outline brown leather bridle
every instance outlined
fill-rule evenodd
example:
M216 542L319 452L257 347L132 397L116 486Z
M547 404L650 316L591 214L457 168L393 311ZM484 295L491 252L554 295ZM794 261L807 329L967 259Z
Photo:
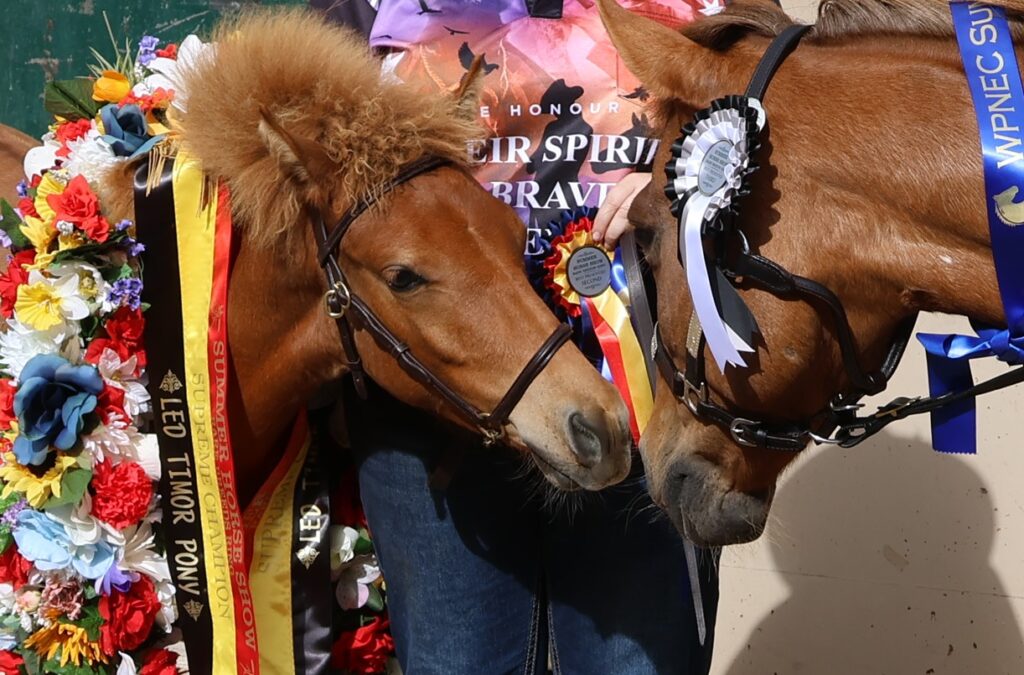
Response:
M397 187L421 175L450 164L449 160L440 157L428 156L405 166L397 175L348 209L332 230L328 230L322 213L313 212L312 219L319 261L326 275L328 289L324 295L326 311L336 322L348 368L357 392L364 398L367 394L364 369L354 340L354 328L367 331L381 348L391 355L405 372L429 391L443 398L458 415L482 434L486 445L494 444L502 437L510 415L529 387L558 351L571 338L571 328L563 323L550 335L528 362L496 406L487 413L471 403L431 372L352 290L338 261L338 255L343 238L360 215Z

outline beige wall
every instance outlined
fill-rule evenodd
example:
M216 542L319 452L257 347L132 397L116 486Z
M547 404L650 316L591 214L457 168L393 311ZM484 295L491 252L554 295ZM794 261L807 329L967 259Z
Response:
M979 455L951 456L932 452L927 419L904 421L856 449L814 448L794 464L782 481L766 535L756 543L726 550L721 562L722 598L719 613L714 675L758 675L977 674L1024 673L1024 451L1019 434L1024 416L1024 386L979 402ZM927 387L923 353L915 340L888 393L923 394ZM941 331L967 328L965 320L928 316L919 320L918 329ZM813 2L785 3L796 16L813 21ZM997 364L975 367L976 374L999 372Z

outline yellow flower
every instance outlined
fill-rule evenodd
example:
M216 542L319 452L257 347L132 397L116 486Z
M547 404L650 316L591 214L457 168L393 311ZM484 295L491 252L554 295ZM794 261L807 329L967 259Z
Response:
M38 271L30 271L27 283L18 287L15 303L16 318L23 324L42 331L62 325L68 320L82 320L90 314L89 307L79 292L80 280L78 274L71 274L51 280Z
M90 640L84 628L67 623L53 622L48 626L41 628L25 641L24 646L33 649L45 660L53 659L59 652L61 668L70 663L80 666L84 664L107 663L108 659L104 654L99 643Z
M0 467L0 479L4 484L2 495L5 498L16 492L24 494L26 499L31 506L38 509L52 496L61 497L61 480L68 469L77 465L79 460L62 453L57 453L55 464L40 477L19 463L13 453L7 451L3 456L4 465Z
M76 229L67 235L61 234L58 237L58 251L62 251L79 247L86 243L85 235ZM93 292L92 297L95 297L95 292Z
M33 216L26 216L20 230L31 243L36 250L37 255L46 253L57 236L58 232L53 225Z
M15 305L15 310L21 322L37 330L47 330L63 323L63 315L61 311L61 298L56 294L54 286L44 281L31 284L24 284L18 287Z
M126 76L119 72L107 70L102 72L102 76L94 82L93 93L93 99L99 101L104 101L114 103L118 103L128 95L131 90L131 86Z
M39 216L45 223L50 224L55 219L56 213L49 203L47 197L53 195L60 195L65 191L66 185L54 178L50 172L47 172L42 179L38 187L36 196L34 200L34 206Z

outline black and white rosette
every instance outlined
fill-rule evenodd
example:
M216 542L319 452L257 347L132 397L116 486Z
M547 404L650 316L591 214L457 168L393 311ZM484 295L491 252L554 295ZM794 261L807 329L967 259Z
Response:
M713 102L709 108L699 111L692 122L683 127L681 137L673 144L671 156L666 167L668 182L666 193L672 202L672 212L679 220L679 256L685 270L694 308L715 361L723 372L729 363L737 367L746 367L741 351L750 354L756 325L750 313L716 265L709 273L704 247L704 237L719 239L731 228L738 200L749 192L747 182L749 175L758 168L750 160L759 147L758 138L765 121L763 109L758 101L740 96L730 96Z

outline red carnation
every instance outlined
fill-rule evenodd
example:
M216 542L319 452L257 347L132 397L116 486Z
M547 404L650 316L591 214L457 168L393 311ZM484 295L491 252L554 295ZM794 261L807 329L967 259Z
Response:
M40 218L34 204L34 200L30 197L24 197L19 200L17 207L23 218L30 216Z
M70 151L67 146L70 141L77 140L85 136L91 130L92 126L91 120L86 118L71 122L66 122L57 127L55 134L56 140L60 142L61 147L56 154L59 157L65 158L69 155Z
M17 390L12 381L8 379L4 379L0 381L0 429L6 429L10 428L11 422L16 416L13 409L14 397Z
M109 223L99 212L99 200L82 175L76 175L61 194L47 195L47 202L56 213L56 220L70 222L87 234L90 239L102 243L108 239L110 227Z
M177 668L176 666L178 655L171 651L166 649L160 649L152 652L144 657L144 664L139 671L139 675L177 675Z
M360 675L373 675L386 670L387 659L394 651L394 642L389 632L389 619L378 616L373 622L356 630L342 633L332 648L332 664L335 668Z
M124 462L112 467L106 461L95 466L93 479L91 484L94 491L92 506L92 515L120 530L139 522L147 515L153 495L153 483L139 464L132 462Z
M101 596L99 602L99 610L104 622L101 628L100 642L104 653L111 657L119 651L129 651L137 648L144 642L151 632L155 618L161 607L152 582L149 578L143 575L131 587L127 593L123 593L114 588L109 596Z
M32 567L32 563L19 554L14 545L9 545L5 551L0 556L0 583L9 583L16 589L17 589L27 584L29 573Z
M155 53L157 57L176 59L178 51L178 45L175 43L169 43L164 48L158 49Z
M22 657L14 652L6 651L0 651L0 672L4 675L18 675L22 672L20 668L24 663Z

